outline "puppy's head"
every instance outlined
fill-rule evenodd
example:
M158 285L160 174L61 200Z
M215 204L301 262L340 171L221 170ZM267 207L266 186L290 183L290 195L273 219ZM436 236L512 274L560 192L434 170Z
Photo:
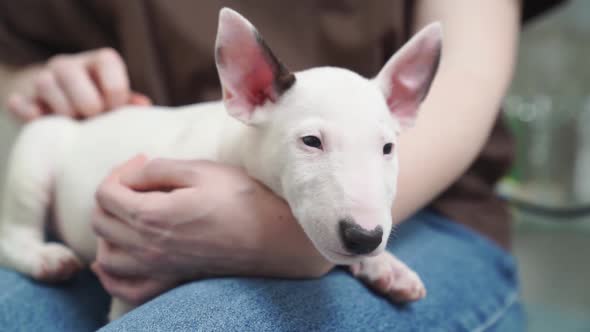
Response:
M269 166L261 175L254 169L248 170L286 199L299 223L319 251L328 259L339 264L348 264L368 255L375 255L383 251L392 226L391 209L395 195L398 170L397 144L400 131L414 122L420 104L427 94L435 74L441 50L441 29L439 24L432 24L421 31L390 59L375 78L367 79L345 69L326 67L291 73L276 57L253 26L239 14L229 9L222 9L220 18L215 55L226 108L230 115L255 128L259 154Z

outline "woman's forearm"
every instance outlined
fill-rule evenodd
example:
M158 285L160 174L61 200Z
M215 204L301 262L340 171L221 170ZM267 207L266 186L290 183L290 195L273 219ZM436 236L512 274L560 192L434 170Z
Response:
M393 208L394 221L400 222L424 206L456 180L476 158L487 139L500 110L501 102L511 80L516 52L520 12L520 3L515 0L488 1L454 0L450 1L424 0L416 4L416 29L432 21L441 21L443 25L443 51L438 73L427 98L422 105L415 127L402 134L400 142L400 175L398 185L398 195Z

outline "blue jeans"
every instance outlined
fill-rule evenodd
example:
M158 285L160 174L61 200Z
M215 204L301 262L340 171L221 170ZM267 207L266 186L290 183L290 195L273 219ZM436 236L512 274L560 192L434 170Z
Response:
M120 319L103 327L102 331L386 331L524 331L524 317L519 298L518 283L515 263L512 256L479 235L432 212L424 211L409 219L395 231L388 248L421 275L428 290L425 300L405 305L394 305L369 290L342 268L338 268L322 278L313 280L288 280L264 278L219 278L192 282L176 288L139 307ZM109 298L91 273L86 272L67 283L55 286L36 283L13 272L0 269L0 331L91 331L101 327L108 310Z

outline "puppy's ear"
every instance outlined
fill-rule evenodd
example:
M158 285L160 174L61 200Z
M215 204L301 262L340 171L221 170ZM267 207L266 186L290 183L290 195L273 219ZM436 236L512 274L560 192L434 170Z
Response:
M257 108L268 102L274 102L295 83L295 77L275 56L271 51L253 25L238 13L228 8L224 8L220 11L215 53L216 64L223 91L223 97L227 110L231 115L248 124L261 122L265 118L265 114L257 114Z
M441 53L442 41L442 31L440 23L433 23L424 28L391 57L374 80L384 94L388 106L394 117L398 118L403 127L413 126L420 104L427 95L431 84L436 73Z

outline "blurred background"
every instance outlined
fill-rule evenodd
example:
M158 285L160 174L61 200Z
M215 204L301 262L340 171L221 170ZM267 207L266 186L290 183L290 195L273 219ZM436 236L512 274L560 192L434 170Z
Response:
M524 295L530 319L530 331L590 331L590 0L574 0L542 17L538 18L526 28L521 38L520 53L515 79L505 102L505 116L517 140L517 158L511 173L500 185L499 192L512 202L515 217L514 250L519 261Z
M516 77L505 102L505 116L517 139L517 160L510 175L505 178L498 189L500 195L511 201L515 218L514 249L519 261L525 299L530 319L530 331L590 331L590 31L590 0L573 0L558 9L538 18L527 27L522 36ZM17 130L16 124L1 110L0 115L0 174L4 174L5 160Z

